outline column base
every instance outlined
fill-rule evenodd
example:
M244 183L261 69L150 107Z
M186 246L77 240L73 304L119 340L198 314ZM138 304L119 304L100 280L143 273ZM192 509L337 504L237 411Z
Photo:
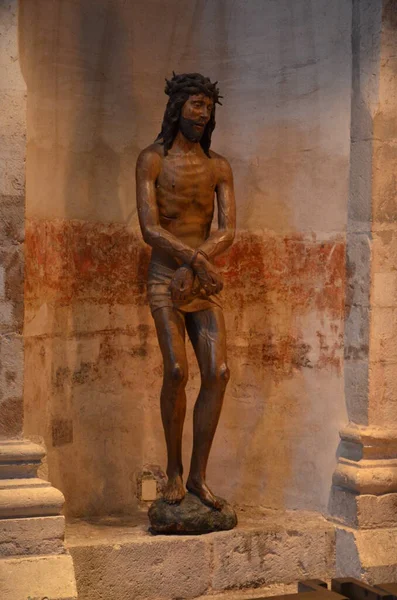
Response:
M1 440L0 445L0 519L45 516L55 516L60 514L64 503L64 495L48 482L37 477L37 472L45 453L42 447L27 440Z
M27 440L0 440L0 584L1 596L10 600L77 600L76 585L72 558L66 550L64 543L65 520L61 513L64 502L63 494L48 482L37 477L37 472L45 453L42 447Z
M349 490L333 486L331 490L329 505L329 513L333 520L351 527L363 529L388 528L394 528L397 524L397 493L391 493L379 495L359 494Z
M340 432L341 441L339 449L339 460L334 474L329 504L329 513L333 520L354 528L369 529L393 527L397 526L397 430L350 424Z

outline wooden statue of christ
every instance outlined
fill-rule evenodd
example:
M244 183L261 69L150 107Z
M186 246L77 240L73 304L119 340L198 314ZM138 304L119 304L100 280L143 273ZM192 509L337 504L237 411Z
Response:
M232 171L227 160L210 149L211 135L215 125L215 104L219 102L219 90L209 79L197 73L174 75L167 83L165 91L169 97L160 134L154 143L141 152L136 166L137 204L140 224L144 241L153 248L148 274L148 298L164 363L164 372L161 396L161 412L167 448L167 482L163 498L169 503L179 503L185 496L182 459L182 434L186 408L185 386L188 378L188 368L185 345L186 331L194 348L201 374L201 387L194 409L193 451L186 486L187 490L199 497L204 504L216 509L222 508L220 501L206 484L206 468L229 377L226 352L226 332L220 297L223 285L221 277L211 260L232 245L235 233L235 206ZM218 213L218 230L211 232L216 198Z

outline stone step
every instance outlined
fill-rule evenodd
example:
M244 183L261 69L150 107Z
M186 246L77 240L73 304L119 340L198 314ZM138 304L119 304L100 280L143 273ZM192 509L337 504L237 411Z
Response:
M153 536L149 533L146 513L139 512L126 519L110 518L74 521L66 526L66 544L73 558L75 568L79 600L98 600L96 598L162 600L211 597L228 598L248 598L259 592L258 588L272 596L304 579L329 579L335 575L334 559L335 547L334 527L318 514L300 511L283 512L267 510L239 509L238 514L239 524L235 530L198 536ZM294 587L288 589L288 593L296 591Z

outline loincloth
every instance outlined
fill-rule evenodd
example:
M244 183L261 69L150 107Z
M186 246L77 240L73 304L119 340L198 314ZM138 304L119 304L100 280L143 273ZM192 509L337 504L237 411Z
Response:
M164 307L174 308L183 312L194 312L208 309L217 306L223 308L219 294L208 296L200 289L198 293L192 295L181 304L174 303L171 296L170 286L175 270L156 262L151 262L149 266L147 288L147 295L152 315L157 310Z

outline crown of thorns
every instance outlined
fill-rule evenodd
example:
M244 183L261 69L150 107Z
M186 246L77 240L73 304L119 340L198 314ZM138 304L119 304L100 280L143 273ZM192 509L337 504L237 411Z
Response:
M224 97L219 94L219 89L216 87L218 82L212 83L209 78L205 77L198 73L181 74L177 75L173 71L173 78L170 80L166 79L165 93L169 96L172 96L178 93L186 93L189 95L193 95L203 93L213 99L214 103L222 104L219 99Z

